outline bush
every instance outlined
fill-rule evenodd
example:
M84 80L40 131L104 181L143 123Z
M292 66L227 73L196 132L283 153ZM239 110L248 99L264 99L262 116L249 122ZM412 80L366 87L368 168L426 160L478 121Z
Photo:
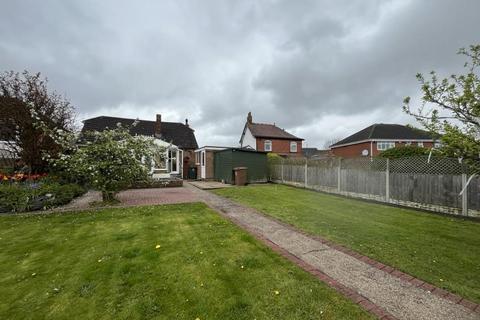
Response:
M429 154L431 150L431 149L415 146L417 145L407 145L403 146L400 146L396 147L383 151L379 154L380 157L392 159L393 159L416 156L424 156ZM434 155L438 154L438 150L433 150L433 155Z
M37 183L14 183L0 184L0 212L16 212L31 211L50 208L66 204L70 202L74 198L84 193L85 189L81 186L76 184L63 184L52 182L41 182Z

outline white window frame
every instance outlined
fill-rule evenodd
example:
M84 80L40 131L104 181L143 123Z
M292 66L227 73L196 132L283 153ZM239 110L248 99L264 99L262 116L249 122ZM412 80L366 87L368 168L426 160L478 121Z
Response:
M407 146L409 146L413 143L410 141L406 141L405 144Z
M297 153L298 149L298 146L296 141L291 141L290 144L290 152L293 153Z
M442 147L442 143L438 141L434 142L434 148L438 148L437 149Z
M393 141L379 141L375 144L377 145L377 150L380 151L384 151L395 147L395 142Z
M270 140L265 140L264 143L264 151L268 151L271 152L272 150L272 141Z

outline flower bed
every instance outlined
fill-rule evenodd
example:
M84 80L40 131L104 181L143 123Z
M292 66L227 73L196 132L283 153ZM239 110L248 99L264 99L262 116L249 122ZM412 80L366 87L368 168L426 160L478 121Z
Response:
M0 213L19 212L41 210L63 205L68 203L74 198L84 193L85 189L79 185L70 183L64 184L45 178L46 175L27 175L17 174L11 176L1 175L0 192Z

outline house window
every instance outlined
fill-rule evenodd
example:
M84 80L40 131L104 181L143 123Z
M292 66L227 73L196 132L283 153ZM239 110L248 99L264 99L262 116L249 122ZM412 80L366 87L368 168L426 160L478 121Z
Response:
M176 172L178 171L177 162L177 150L173 150L172 149L168 150L168 157L169 171L172 172Z
M377 142L377 150L382 151L390 149L395 147L395 142L390 141L387 141L383 142Z
M442 143L437 141L437 142L434 143L434 148L441 148L442 147Z
M202 151L201 154L201 166L205 166L205 151Z
M405 145L410 146L412 144L411 141L407 141L406 143L405 141Z
M270 140L265 140L264 145L264 151L272 151L272 141Z
M297 142L292 141L291 143L290 141L290 152L295 153L297 152Z
M424 147L424 146L423 142L418 142L417 145L419 147Z

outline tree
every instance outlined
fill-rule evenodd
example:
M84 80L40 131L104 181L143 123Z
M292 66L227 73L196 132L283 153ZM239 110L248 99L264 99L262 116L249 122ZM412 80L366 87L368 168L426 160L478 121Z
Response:
M328 149L330 149L330 146L340 141L341 140L343 139L336 137L334 138L332 138L328 140L324 143L323 148L327 150Z
M156 145L153 138L131 135L128 128L119 126L115 129L111 129L100 132L88 132L82 138L83 144L76 148L76 144L71 144L72 136L57 137L60 144L69 143L69 147L65 144L65 148L70 148L70 152L62 155L57 159L50 159L53 165L72 179L81 180L94 188L102 192L103 201L108 202L114 200L116 193L129 187L137 181L146 179L154 161L161 161L165 152L165 148Z
M0 139L7 141L8 146L33 172L45 171L48 165L41 155L48 154L53 157L57 155L62 151L60 147L45 130L56 131L72 131L74 127L75 116L73 107L65 98L54 92L49 92L47 88L47 79L43 79L39 73L31 74L27 71L21 73L11 71L0 74Z
M404 111L413 116L426 128L441 139L442 145L441 151L444 155L461 158L477 173L480 169L480 81L478 70L480 63L480 45L471 45L468 49L462 48L457 53L464 56L469 60L464 64L465 74L455 75L440 80L434 70L430 74L430 79L426 80L422 73L416 76L421 85L422 97L422 105L416 110L412 110L410 104L410 97L404 98Z

